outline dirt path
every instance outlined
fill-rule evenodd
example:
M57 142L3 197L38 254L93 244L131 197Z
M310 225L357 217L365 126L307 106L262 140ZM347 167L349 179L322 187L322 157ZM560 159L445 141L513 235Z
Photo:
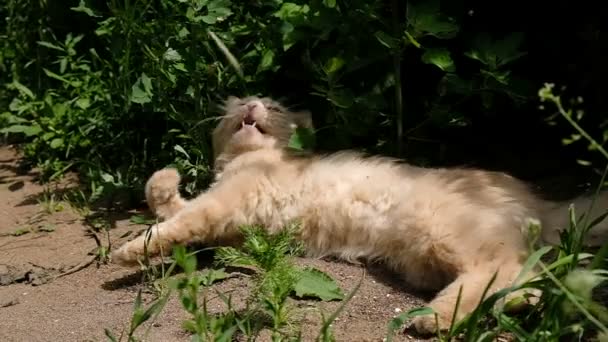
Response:
M19 172L17 152L3 145L0 149L0 341L105 341L104 329L109 329L117 335L129 324L137 291L141 288L141 276L136 269L128 269L113 265L92 263L87 267L74 273L57 278L56 276L84 265L93 260L97 244L79 214L63 202L53 205L48 199L52 192L45 195L44 188L35 182L36 174ZM370 267L359 291L333 325L334 335L338 341L382 341L385 336L388 322L398 312L407 310L422 304L421 300L408 294L395 277ZM158 319L140 329L142 333L149 327L146 341L189 341L190 337L181 327L181 322L188 317L174 295ZM345 292L355 287L362 274L363 267L330 261L298 259L298 263L313 265L334 277ZM237 276L214 285L217 289L231 293L237 306L248 296L248 282L246 276ZM146 226L130 224L129 217L133 212L116 221L110 232L110 241L117 246L126 239L120 237L129 231L141 231ZM313 340L318 330L318 320L311 313L302 320L305 341ZM318 304L328 311L338 307L339 302ZM409 341L417 339L400 332L396 341ZM211 301L210 311L222 310L219 300ZM149 303L153 298L152 294L144 293L144 303ZM298 301L298 306L308 307L312 302Z

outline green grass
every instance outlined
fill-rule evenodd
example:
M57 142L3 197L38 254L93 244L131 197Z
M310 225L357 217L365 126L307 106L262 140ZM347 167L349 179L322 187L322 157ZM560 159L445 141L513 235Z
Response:
M269 235L263 227L242 227L245 238L243 248L221 247L216 248L214 267L199 270L196 254L201 251L188 252L184 246L175 246L172 255L173 261L168 268L161 273L158 279L145 279L145 281L160 283L160 288L165 290L156 292L157 298L146 308L142 307L140 292L136 298L133 316L130 323L117 338L113 332L106 330L106 335L113 341L139 341L135 336L136 330L149 320L153 320L160 312L172 294L176 292L183 309L192 317L182 323L184 329L192 334L192 341L231 341L234 336L240 335L252 342L263 329L270 330L273 341L300 341L301 327L293 320L301 315L301 309L293 305L293 301L302 298L314 298L324 301L340 300L345 303L327 317L322 313L322 327L317 338L320 341L333 341L330 325L354 294L360 284L350 294L345 295L332 278L321 271L311 267L301 268L294 264L293 258L302 248L294 241L292 225L276 235ZM218 292L212 285L229 277L226 267L251 269L255 274L251 277L253 289L246 301L246 308L237 310L232 304L230 294ZM220 314L210 314L207 309L210 294L221 299L226 309ZM151 267L148 259L143 267ZM178 274L174 274L177 268L182 271Z

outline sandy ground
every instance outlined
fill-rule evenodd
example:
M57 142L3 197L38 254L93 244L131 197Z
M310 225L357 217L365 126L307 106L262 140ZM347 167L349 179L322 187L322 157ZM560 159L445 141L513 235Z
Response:
M44 187L35 181L37 173L20 171L18 154L10 146L1 146L0 151L0 341L108 341L103 329L108 329L118 335L129 323L138 289L148 289L142 285L142 274L136 269L123 268L115 265L92 262L97 244L80 214L65 203L60 204L64 209L49 213L44 201ZM423 305L423 301L402 285L396 277L376 267L365 267L327 260L296 259L298 264L314 266L331 275L346 294L355 287L363 273L365 277L358 292L332 326L337 341L382 341L386 334L388 322L398 313ZM190 335L180 326L183 320L189 318L174 294L158 319L142 327L138 336L148 341L190 341ZM328 314L339 306L340 302L293 301L307 313L300 320L305 341L313 341L319 329L318 314L306 309L316 305ZM217 284L213 288L223 292L230 293L236 306L242 305L249 294L250 283L246 274L238 274ZM139 232L147 227L133 224L128 220L135 212L123 213L110 224L109 239L113 245L119 245L127 239L123 235L130 231ZM395 341L420 341L406 328L396 336ZM211 300L210 311L217 312L224 308L218 298ZM144 291L144 303L149 304L155 297L151 291ZM56 276L88 264L88 266L68 275ZM107 236L98 235L102 244L107 245ZM267 336L258 340L268 340Z

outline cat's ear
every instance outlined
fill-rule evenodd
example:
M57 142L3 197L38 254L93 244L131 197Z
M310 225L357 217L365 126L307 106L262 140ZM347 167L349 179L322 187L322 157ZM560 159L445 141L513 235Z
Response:
M312 115L310 111L302 111L294 112L292 113L295 124L299 127L303 128L307 128L314 131L314 127L312 119Z
M225 101L225 106L227 106L227 107L235 104L241 100L240 98L232 95L229 95Z

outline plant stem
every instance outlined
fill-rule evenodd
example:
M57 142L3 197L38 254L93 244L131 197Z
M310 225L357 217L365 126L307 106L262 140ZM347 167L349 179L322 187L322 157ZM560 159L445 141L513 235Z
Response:
M577 131L582 136L588 140L593 148L597 148L600 153L606 158L608 159L608 152L594 139L585 131L580 127L576 121L572 119L570 111L566 111L562 105L560 97L556 96L552 96L553 100L557 107L559 112Z
M397 133L396 131L397 139L397 156L402 157L403 141L403 103L401 77L401 53L399 48L395 48L393 51L393 65L395 81L395 105L396 115ZM394 32L397 36L399 33L399 11L398 0L391 0L392 14L392 23Z

